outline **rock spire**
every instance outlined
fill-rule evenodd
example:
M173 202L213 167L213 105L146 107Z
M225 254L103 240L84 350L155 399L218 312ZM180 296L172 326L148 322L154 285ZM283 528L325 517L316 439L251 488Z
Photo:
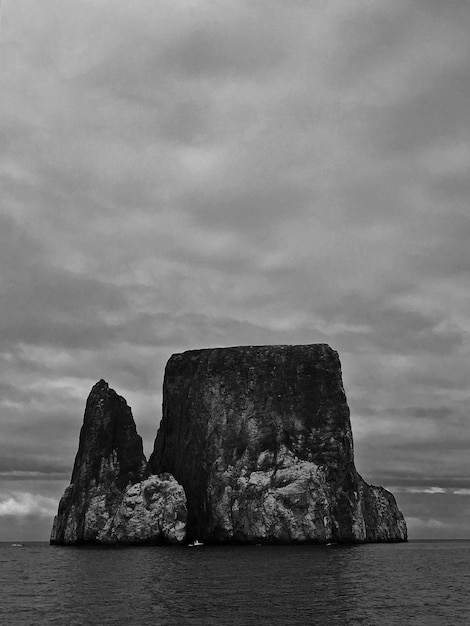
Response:
M51 543L61 544L100 543L164 542L183 539L186 513L184 492L171 476L151 477L147 462L143 452L142 439L137 433L131 410L124 398L118 395L103 379L92 388L88 398L70 485L61 499L51 534ZM165 513L169 519L161 519L162 505L168 500L170 505Z

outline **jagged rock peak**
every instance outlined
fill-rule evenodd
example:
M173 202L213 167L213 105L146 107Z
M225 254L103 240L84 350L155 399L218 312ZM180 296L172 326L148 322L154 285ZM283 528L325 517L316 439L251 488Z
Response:
M149 475L149 469L143 451L142 439L137 433L131 410L125 399L110 388L107 382L101 379L93 387L87 399L83 423L80 433L79 446L75 461L70 484L60 502L51 537L52 543L76 543L99 540L122 499L127 488L146 479Z
M141 437L138 435L132 412L125 399L109 386L107 382L101 379L93 386L87 400L83 425L80 432L79 447L72 476L72 483L95 480L102 483L103 459L108 459L113 467L113 480L120 489L146 478L149 474Z

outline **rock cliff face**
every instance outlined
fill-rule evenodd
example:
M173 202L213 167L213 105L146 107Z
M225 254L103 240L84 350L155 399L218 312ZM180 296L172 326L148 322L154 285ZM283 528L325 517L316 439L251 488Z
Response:
M51 535L51 543L177 543L196 539L216 543L362 542L407 541L406 525L392 494L381 487L369 486L355 470L351 428L338 355L328 345L240 347L191 351L171 356L166 368L163 390L163 416L151 458L147 465L129 406L103 380L95 385L88 399L72 479L61 500Z
M184 490L171 476L151 476L143 451L141 438L137 433L131 411L125 400L101 380L93 387L87 401L82 429L70 485L61 499L51 534L51 544L101 543L170 542L183 541L185 534L186 508Z
M406 525L392 495L384 489L367 485L355 470L351 429L338 355L328 345L241 347L192 351L173 355L166 366L163 394L163 417L149 464L153 473L168 472L184 487L188 503L187 540L202 539L207 542L315 542L406 541Z

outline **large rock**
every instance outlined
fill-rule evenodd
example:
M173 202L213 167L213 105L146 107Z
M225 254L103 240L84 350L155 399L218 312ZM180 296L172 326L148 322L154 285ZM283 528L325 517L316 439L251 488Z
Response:
M143 453L142 440L137 433L131 410L124 399L111 389L105 381L100 380L92 389L88 398L70 485L66 490L59 504L59 509L53 525L51 540L53 544L163 542L178 542L183 540L185 533L186 503L183 489L171 476L151 477L146 459Z
M141 482L129 486L109 523L103 530L98 539L103 543L118 544L152 543L180 543L185 540L186 532L186 497L183 489L170 474L163 474L159 476L152 476Z
M62 498L51 534L51 544L112 543L179 543L199 539L209 542L266 542L271 543L324 542L407 541L406 525L392 494L382 488L366 484L355 470L351 429L338 355L328 345L243 347L192 351L173 355L167 364L164 383L163 417L149 465L129 407L102 379L94 386L88 399L71 481Z
M392 495L384 489L367 485L356 471L354 464L352 434L338 355L328 345L238 347L192 351L173 355L166 366L163 392L163 416L149 463L153 473L169 472L185 489L188 507L187 540L201 539L208 542L316 542L407 541L406 525Z

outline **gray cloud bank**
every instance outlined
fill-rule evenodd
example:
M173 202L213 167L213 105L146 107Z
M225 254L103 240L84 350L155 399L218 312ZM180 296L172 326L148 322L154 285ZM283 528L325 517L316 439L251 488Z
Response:
M77 2L18 0L3 5L0 42L1 86L0 338L0 538L27 538L35 519L46 539L47 513L69 480L87 393L101 376L130 401L148 452L157 428L164 363L174 351L218 345L327 342L340 352L352 417L357 466L368 480L395 488L414 536L470 536L470 480L468 411L470 219L467 208L470 160L468 113L470 6L457 0L382 3L337 1L327 2L144 0L134 4L111 0Z

